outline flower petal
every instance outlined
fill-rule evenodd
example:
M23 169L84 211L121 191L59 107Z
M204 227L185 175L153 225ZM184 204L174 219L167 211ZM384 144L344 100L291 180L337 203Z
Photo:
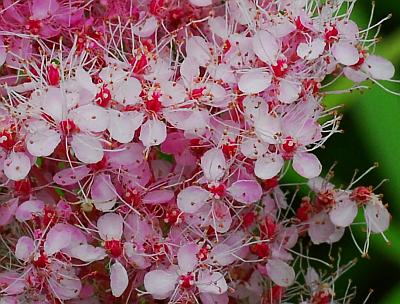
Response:
M4 168L3 166L4 174L10 179L16 181L23 179L27 176L31 168L31 161L27 155L25 153L21 152L11 152L8 157L4 162Z
M279 173L282 168L284 164L284 160L281 155L277 154L269 154L264 157L259 158L255 163L254 171L256 176L259 178L264 179L269 179L275 176Z
M126 289L128 285L129 281L128 275L126 269L124 268L120 262L116 261L111 267L110 272L110 284L112 293L114 297L120 297Z
M34 252L35 247L34 242L31 238L26 236L23 236L18 239L18 241L16 245L15 254L16 258L25 261L27 261Z
M104 152L101 144L99 140L94 137L85 134L79 133L81 134L74 134L72 138L71 145L77 159L84 163L91 164L99 162L103 158Z
M241 180L234 182L227 190L232 196L236 201L246 204L248 204L256 202L260 200L262 195L262 189L260 185L257 181L251 180Z
M142 125L140 134L139 138L142 142L145 147L156 146L164 142L166 138L167 134L166 125L162 122L156 119L150 119L143 125Z
M210 196L210 193L206 190L198 186L189 186L181 191L177 196L177 205L180 210L187 213L194 214L206 203Z
M255 71L249 71L244 73L240 78L238 82L238 86L241 91L246 94L256 94L261 92L268 88L270 86L272 78L271 75L263 72L254 70Z
M300 152L301 153L296 153L293 158L293 169L299 174L304 177L309 179L312 178L316 177L320 175L322 169L322 165L318 159L314 154L310 153Z
M273 282L279 286L284 287L288 287L293 284L293 283L295 279L295 273L292 267L290 266L286 263L278 259L269 259L266 265L267 274Z
M147 273L144 277L144 286L147 291L156 299L160 300L165 299L172 293L175 288L177 281L178 277L176 273L168 271L162 270L154 270Z
M223 153L219 148L214 148L209 150L201 157L201 161L200 165L203 171L205 178L209 181L218 181L224 176L226 168L226 161Z
M122 236L123 230L123 219L121 215L113 213L106 213L99 218L97 222L97 226L99 233L100 236L102 240L120 240Z

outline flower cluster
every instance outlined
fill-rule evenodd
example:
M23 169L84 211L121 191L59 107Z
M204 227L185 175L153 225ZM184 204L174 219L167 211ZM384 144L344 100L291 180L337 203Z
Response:
M270 304L292 301L306 304L329 303L341 297L334 293L334 282L350 265L337 265L336 274L323 278L313 267L302 270L302 261L327 263L312 257L304 247L309 239L313 245L338 242L355 220L366 228L367 240L362 248L355 242L362 255L367 255L370 234L385 232L389 225L390 215L375 189L357 185L361 178L353 179L347 188L333 186L330 170L324 178L321 164L314 152L339 131L340 115L322 104L324 96L363 88L362 82L369 80L377 84L394 76L394 67L389 61L368 51L376 41L370 34L373 24L363 31L350 18L355 1L283 0L207 0L95 1L39 0L3 1L0 18L0 77L2 100L0 107L0 214L1 246L0 298L6 303L156 303L257 303ZM340 77L346 77L355 84L344 91L329 91L329 86ZM287 173L292 170L306 181L295 185L285 182ZM352 293L344 296L343 301L352 297Z

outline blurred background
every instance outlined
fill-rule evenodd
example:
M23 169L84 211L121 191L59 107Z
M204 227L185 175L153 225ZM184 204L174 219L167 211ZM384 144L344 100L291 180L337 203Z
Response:
M330 96L324 100L327 106L344 105L340 112L344 114L341 126L345 133L337 135L329 140L325 150L319 150L319 156L325 169L336 161L335 176L333 180L336 185L347 185L356 168L363 172L372 166L375 162L379 162L379 167L369 174L360 184L376 186L384 179L389 179L375 192L384 194L383 202L389 204L389 209L393 217L390 230L385 234L390 241L390 245L386 243L380 234L371 237L370 259L362 258L351 239L350 234L346 232L346 239L341 242L343 262L349 261L354 257L358 257L358 262L341 280L339 294L343 294L350 277L357 288L357 297L354 303L363 303L370 290L374 290L367 303L386 304L400 304L400 128L400 97L386 92L374 84L371 89L361 93L357 92L338 96ZM375 23L384 18L391 12L392 18L383 24L380 35L382 39L376 48L376 54L383 56L392 61L397 68L396 79L400 79L400 0L376 0L374 19ZM354 12L353 18L362 29L367 26L371 14L372 4L370 0L358 0ZM364 240L365 236L361 228L356 227L354 231L360 243ZM400 93L400 84L384 82L385 86ZM343 81L335 84L331 89L348 87L349 82Z

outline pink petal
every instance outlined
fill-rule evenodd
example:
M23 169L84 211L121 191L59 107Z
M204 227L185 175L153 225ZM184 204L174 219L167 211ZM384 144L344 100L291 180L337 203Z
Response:
M259 178L264 179L269 179L275 176L279 173L282 168L284 164L284 161L281 155L277 154L269 154L264 157L259 158L255 163L254 171L256 176Z
M388 80L394 77L395 71L394 65L391 62L384 58L379 56L373 55L369 55L365 60L364 64L362 66L362 70L369 74L372 78L379 80Z
M45 243L44 244L44 249L45 253L49 256L54 254L58 252L62 249L68 247L71 241L71 232L67 224L57 224L51 228L47 234Z
M277 142L277 137L276 135L282 132L282 120L269 114L264 114L264 116L261 112L261 115L255 120L255 124L254 124L257 137L261 140L266 143L272 144L276 144Z
M109 116L107 111L102 107L90 104L85 105L81 106L70 112L70 117L78 127L82 130L94 132L101 132L107 129L109 121Z
M76 134L72 136L71 146L76 156L80 161L84 163L91 164L96 163L102 160L104 154L102 145L99 140L94 137L85 134L79 133L81 134Z
M279 89L279 93L278 98L281 102L289 104L292 103L298 99L301 92L301 87L299 84L292 81L288 81L284 79L283 78L280 82Z
M200 293L207 293L219 295L223 294L227 291L228 287L228 286L224 277L222 273L218 272L211 272L208 270L201 270L198 275L198 282L197 280L196 285L198 288Z
M207 201L210 197L210 193L206 190L198 186L189 186L181 191L177 196L177 205L180 210L187 213L193 214L197 212Z
M190 3L194 6L202 7L211 5L212 3L212 1L210 0L189 0Z
M353 201L346 197L341 198L339 193L339 197L340 198L336 199L336 203L333 207L331 211L329 213L330 219L334 225L341 227L346 227L351 225L351 224L354 220L357 214L358 210L357 204Z
M93 181L91 189L91 198L96 202L107 202L115 200L117 197L117 192L111 180L111 179L110 175L101 173L96 175Z
M4 226L8 224L12 219L17 209L19 200L18 198L14 198L7 201L0 206L0 226Z
M158 23L157 19L153 16L146 18L144 22L142 22L138 25L132 28L132 32L138 36L141 37L148 37L152 35L155 31L157 29Z
M4 162L4 168L3 166L4 174L10 179L16 181L23 179L27 176L31 168L31 161L29 158L25 153L21 152L11 152L7 158Z
M188 57L192 58L192 60L196 62L201 66L205 66L209 61L211 57L209 48L210 48L205 40L200 36L193 36L187 40L186 47L186 52ZM199 2L205 1L208 2L212 2L209 0L195 0Z
M0 36L0 67L4 64L6 59L7 55L6 47L5 46L2 38Z
M48 115L52 117L55 121L56 122L60 122L63 118L63 109L65 105L65 95L61 88L51 87L49 87L47 92L40 96L42 103L43 112Z
M232 222L232 217L230 211L230 209L225 203L221 202L214 202L213 207L213 218L209 219L213 228L218 232L220 233L224 233L228 231L231 226Z
M61 138L60 133L54 130L48 129L46 130L41 130L27 136L26 141L27 149L30 154L34 156L48 156L52 154L60 142Z
M209 181L218 181L224 176L226 167L226 161L222 149L214 148L207 151L201 158L201 163L200 165L203 171L205 178Z
M197 62L193 63L193 62L192 58L185 58L181 64L180 68L180 72L183 80L186 86L190 87L195 77L199 76L200 70L199 71L199 66Z
M354 45L349 42L345 41L340 41L336 43L335 43L333 47L332 48L332 53L335 59L340 63L344 65L349 66L356 64L359 60L359 54L358 50Z
M329 217L325 212L321 212L313 216L313 217L310 221L308 232L309 236L310 236L311 240L314 244L318 244L323 243L328 241L330 236L335 232L335 227L331 221Z
M127 143L132 141L135 132L141 125L143 121L144 117L142 113L135 111L122 112L115 110L110 110L109 112L110 116L110 120L109 124L108 129L112 138L121 143Z
M112 293L114 297L120 297L126 289L128 285L129 281L128 275L126 270L122 265L122 264L117 261L111 266L110 273L110 284Z
M142 142L145 147L155 146L160 144L164 142L166 138L167 134L166 125L162 122L156 119L150 119L143 125L142 125L140 134L139 138Z
M259 71L255 70L252 70L247 72L243 73L238 82L238 86L241 91L246 94L256 94L261 92L268 88L270 86L272 78L271 75L264 72Z
M150 192L149 192L143 197L142 201L146 204L159 204L166 203L170 201L174 198L174 192L171 190L155 190Z
M248 204L256 202L260 200L262 195L262 189L259 183L253 180L240 180L235 182L226 190L232 195L232 197L237 201L246 204Z
M129 78L123 80L119 82L117 86L114 90L114 94L113 99L118 102L124 105L132 105L137 103L141 100L139 96L142 90L142 86L139 80L133 77L129 77Z
M29 237L25 236L23 236L18 239L18 241L16 245L15 254L16 258L24 261L28 261L28 260L33 253L34 253L35 249L34 241Z
M178 264L180 268L184 273L188 273L194 271L194 270L197 266L198 262L197 254L199 250L198 246L196 244L192 243L190 244L186 244L179 248L177 255Z
M67 300L77 298L82 288L82 284L80 280L76 275L71 272L68 272L64 270L57 270L58 271L53 270L53 276L51 276L48 282L50 287L51 292L55 295L55 297L61 300Z
M33 0L32 5L32 18L36 20L41 20L49 17L55 13L59 8L59 4L57 0Z
M178 277L176 273L171 271L159 270L154 270L147 273L144 277L144 286L147 292L148 292L152 295L154 299L158 299L160 300L168 298L174 290L177 283L177 279Z
M229 302L229 298L227 293L226 293L219 295L207 293L201 293L199 296L202 304L228 304Z
M365 216L368 228L374 233L381 233L388 229L390 222L391 216L388 211L382 203L373 199L369 202L365 208Z
M82 244L71 248L70 252L70 256L79 259L84 262L93 262L95 261L104 259L107 255L107 254L104 249L105 248L95 247L94 246L87 244Z
M100 236L102 240L120 240L122 236L123 230L123 219L121 215L113 213L106 213L99 218L97 222L97 226L99 233Z
M326 43L325 42L322 38L316 38L310 43L300 43L298 46L297 51L297 55L301 58L305 59L306 60L314 60L318 58L319 56L323 54L325 47Z
M322 165L318 159L314 154L310 153L300 152L301 153L296 153L293 158L293 169L300 175L308 179L316 177L320 175L322 169Z
M79 86L85 89L94 95L98 92L98 89L96 85L94 83L93 85L92 79L89 73L82 68L83 67L79 67L76 69L75 76L76 80L79 82Z
M21 222L26 221L32 219L34 215L42 215L44 210L44 202L40 200L28 200L30 201L26 201L20 205L16 211L15 216L17 220Z
M139 166L143 163L144 159L144 148L142 144L138 143L130 143L130 144L122 146L120 147L124 149L123 151L110 152L108 155L108 161L112 164L118 166L122 166L126 165L135 166L135 167Z
M54 175L53 180L56 184L64 186L67 186L72 185L76 183L84 178L88 176L91 171L90 167L84 166L79 166L81 167L70 168L64 169L58 172Z
M263 30L258 30L255 34L252 39L253 50L260 60L264 62L269 64L273 64L276 62L277 56L280 50L280 46L276 38L268 32Z
M288 287L293 284L293 283L295 279L295 273L292 267L290 266L286 263L278 259L269 259L266 265L267 274L273 282L279 286L284 287Z

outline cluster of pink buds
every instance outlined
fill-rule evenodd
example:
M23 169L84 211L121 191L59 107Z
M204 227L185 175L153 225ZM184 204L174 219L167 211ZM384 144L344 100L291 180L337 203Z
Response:
M370 234L384 234L390 223L390 214L374 188L358 185L362 176L353 179L346 189L331 184L332 171L324 169L314 152L334 134L339 133L340 114L323 106L323 96L365 88L364 81L369 80L385 88L381 81L391 81L395 71L390 61L369 52L378 39L369 37L373 24L362 30L350 18L355 1L283 0L147 0L143 1L123 0L4 0L0 6L0 207L0 303L189 303L220 304L237 303L272 304L283 303L322 304L347 302L355 296L353 291L341 296L334 292L334 283L353 263L338 265L332 275L324 275L314 268L330 264L311 256L308 246L337 243L348 229L362 255L367 256ZM329 91L329 86L340 77L346 77L355 84L342 91ZM366 242L361 246L352 233L355 225L366 229ZM299 184L287 183L286 173L292 169L306 181Z

